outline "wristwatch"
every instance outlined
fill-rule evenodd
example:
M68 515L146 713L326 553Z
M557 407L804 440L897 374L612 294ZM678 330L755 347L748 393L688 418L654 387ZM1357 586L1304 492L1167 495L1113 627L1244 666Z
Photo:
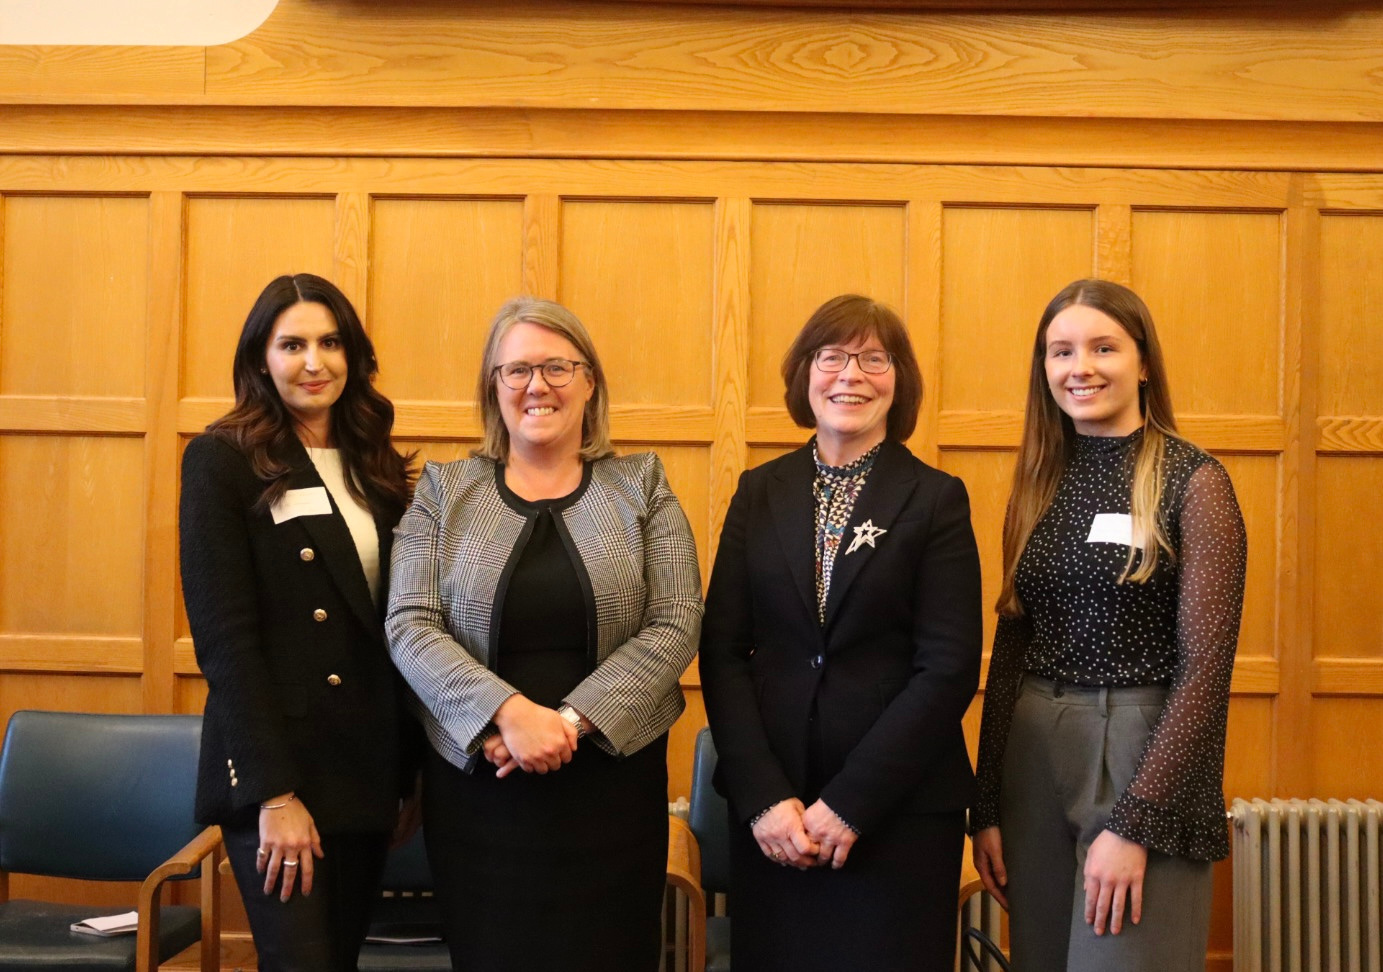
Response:
M563 703L557 711L559 715L576 729L578 739L586 736L587 732L581 716L571 705Z

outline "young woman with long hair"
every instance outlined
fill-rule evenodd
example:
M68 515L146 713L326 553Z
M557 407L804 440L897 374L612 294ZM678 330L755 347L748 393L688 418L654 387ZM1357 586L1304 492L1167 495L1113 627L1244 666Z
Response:
M403 687L384 646L383 619L392 531L411 497L411 462L390 443L394 407L371 383L377 369L373 347L349 301L333 284L309 273L277 277L260 293L243 326L233 363L235 406L188 445L183 460L180 537L183 590L198 662L208 682L196 808L201 822L220 824L254 937L261 970L355 970L391 833L407 816L399 807L415 776L403 706Z
M1025 422L1003 534L1004 576L982 720L978 766L979 798L971 817L975 864L987 889L1010 907L1014 967L1021 970L1202 970L1208 933L1212 862L1228 855L1222 773L1229 690L1242 604L1246 557L1243 521L1229 476L1219 462L1178 435L1160 346L1149 311L1136 293L1107 280L1078 280L1057 293L1041 317L1033 346Z

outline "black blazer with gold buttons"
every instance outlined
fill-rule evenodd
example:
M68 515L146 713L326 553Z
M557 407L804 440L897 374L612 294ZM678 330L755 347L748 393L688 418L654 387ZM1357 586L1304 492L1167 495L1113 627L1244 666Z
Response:
M810 445L744 473L726 516L707 597L702 633L700 671L710 724L719 754L716 783L742 821L786 797L810 798L809 749L819 752L818 795L836 813L866 834L892 814L962 810L970 805L975 786L960 723L977 689L981 648L980 568L965 487L960 480L920 462L901 444L885 441L856 503L835 561L823 625L819 623L815 582L814 462Z
M269 511L253 509L265 486L242 453L215 435L202 435L190 442L183 456L180 514L180 550L183 593L198 663L207 681L196 809L201 823L220 823L276 794L295 791L322 833L391 830L408 763L401 740L402 684L388 657L382 626L385 591L375 605L348 527L330 493L331 513L292 517L276 525ZM323 487L322 479L296 439L289 455L289 489ZM377 518L382 584L387 583L392 530L397 518Z

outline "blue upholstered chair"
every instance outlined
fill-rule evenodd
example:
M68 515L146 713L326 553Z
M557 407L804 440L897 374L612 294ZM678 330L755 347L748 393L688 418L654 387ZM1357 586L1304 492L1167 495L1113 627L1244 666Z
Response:
M155 972L159 964L201 940L201 969L219 968L217 864L221 854L220 828L199 828L193 810L201 721L197 716L116 715L22 711L11 717L0 758L0 972L27 970L133 970ZM131 910L130 906L114 908L8 899L10 873L102 881L141 882L136 903L140 919L137 934L106 938L71 932L72 922ZM201 863L201 906L162 906L160 893L167 880L194 876Z
M707 901L715 894L728 892L730 885L729 827L727 802L715 789L712 782L717 760L717 753L709 728L702 728L698 734L695 742L689 816L690 827L699 848L700 884ZM707 915L704 936L707 972L730 972L730 917L716 917L704 909L701 913Z

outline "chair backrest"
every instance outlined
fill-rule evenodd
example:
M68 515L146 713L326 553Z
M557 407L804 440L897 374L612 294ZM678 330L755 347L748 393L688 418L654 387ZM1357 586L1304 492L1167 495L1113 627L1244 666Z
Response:
M194 808L201 716L115 715L20 710L11 717L0 757L0 869L13 872L94 880L140 881L199 834Z
M420 827L408 842L389 851L380 887L388 891L421 892L433 890L434 885L425 849L423 832Z
M717 762L717 753L709 727L700 730L695 742L689 816L688 822L699 844L702 870L701 883L708 894L728 891L730 883L729 824L727 802L715 789L712 782Z

